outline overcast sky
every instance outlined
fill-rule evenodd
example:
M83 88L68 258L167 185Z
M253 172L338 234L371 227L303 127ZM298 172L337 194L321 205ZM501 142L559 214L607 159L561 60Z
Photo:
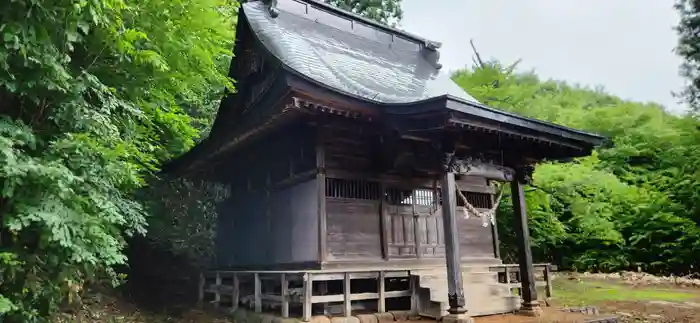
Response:
M672 52L677 40L673 27L679 19L671 0L409 0L402 0L405 13L401 26L405 30L442 43L441 60L446 70L453 70L471 64L472 56L469 39L473 39L478 50L484 58L495 58L507 64L522 58L521 69L534 69L541 77L559 79L590 86L601 85L609 92L627 99L658 102L672 110L684 109L671 95L671 91L676 91L682 87L684 81L677 75L680 59Z

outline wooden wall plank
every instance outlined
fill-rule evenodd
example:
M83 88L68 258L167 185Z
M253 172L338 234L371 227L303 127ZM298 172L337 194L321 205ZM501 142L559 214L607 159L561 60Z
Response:
M334 198L327 198L327 241L329 258L335 260L359 258L364 259L382 259L381 230L377 224L380 218L379 202L375 201Z

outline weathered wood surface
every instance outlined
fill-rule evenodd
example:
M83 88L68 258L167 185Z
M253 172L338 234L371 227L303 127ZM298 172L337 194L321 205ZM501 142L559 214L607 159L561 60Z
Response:
M457 215L458 238L459 240L461 256L464 257L494 257L493 246L493 235L490 226L486 227L482 225L484 219L472 215L468 220L465 217L461 207Z
M373 271L330 271L313 271L309 272L301 271L286 272L254 271L215 271L202 274L203 282L200 292L201 296L208 293L214 294L213 306L219 307L221 303L227 303L231 301L232 309L238 308L239 302L256 312L260 312L264 309L277 308L282 317L289 317L290 305L302 305L302 318L308 321L312 315L312 304L342 303L345 316L352 316L352 301L377 300L377 308L380 313L386 311L386 300L391 298L412 297L411 288L395 290L386 290L386 280L396 278L408 278L411 274L407 271ZM343 286L341 293L331 294L326 294L319 290L313 288L313 282L321 282L340 281ZM365 292L351 290L352 280L377 279L377 292ZM247 283L247 289L239 288L239 280ZM290 289L290 284L299 287Z
M453 173L448 169L444 172L441 183L443 205L442 209L443 217L443 225L445 236L445 255L447 271L447 277L449 305L448 313L457 315L466 313L464 293L462 277L460 250L460 244L458 238L459 230L457 226L455 207L456 205L455 178Z
M510 286L512 290L516 292L520 295L522 291L522 287L520 275L520 264L501 264L503 265L490 266L489 270L492 272L503 273L501 282ZM552 297L553 291L552 273L558 270L558 266L547 263L539 263L537 264L533 264L533 269L535 273L540 272L542 273L542 281L537 281L538 276L534 275L535 287L545 287L545 296L548 298ZM517 283L512 283L514 277L516 282Z
M220 216L217 234L217 259L220 267L236 266L241 267L278 266L284 264L302 263L318 261L318 228L319 224L317 194L317 181L313 179L296 185L272 192L252 192L233 197L220 207ZM255 245L255 248L241 247Z
M440 199L438 191L439 185L433 179L424 183L431 186L416 186L408 179L405 184L379 182L349 177L345 179L328 178L326 186L327 234L329 249L328 261L362 259L368 261L382 257L389 259L430 258L443 258L445 253L441 208L435 204ZM482 219L475 217L466 220L460 206L457 215L457 226L460 233L459 242L462 247L461 257L494 257L492 228L482 226ZM470 203L478 207L491 207L491 195L483 193L475 193L466 191ZM486 185L486 180L482 178L463 177L460 182L475 185Z
M231 197L218 206L218 222L216 242L217 262L219 267L247 267L252 268L264 266L313 262L318 262L318 222L318 200L316 176L316 138L314 129L303 125L295 125L278 130L252 144L243 148L225 160L228 169L219 176L231 182ZM255 244L256 248L241 247Z
M412 258L425 257L444 257L444 235L442 225L442 216L434 206L416 205L415 208L404 203L399 205L387 203L385 216L386 216L387 229L384 233L387 237L389 258L401 258L408 257Z
M521 284L522 285L521 294L523 301L523 309L527 311L535 311L539 308L537 291L535 281L531 247L526 210L526 204L522 178L526 175L522 174L522 170L518 170L518 174L517 179L511 182L511 187L515 220L516 239L518 248L518 254Z
M417 302L419 294L415 291L423 285L412 279L409 290L386 290L386 280L394 278L409 278L423 275L432 279L436 276L442 276L446 274L443 263L442 267L438 266L412 270L381 270L366 268L301 271L297 270L285 271L213 271L202 274L199 295L214 294L212 305L216 306L221 302L227 303L231 299L231 305L236 309L239 302L254 310L257 306L277 308L283 317L289 317L289 307L293 305L305 306L307 318L311 317L311 304L338 303L343 304L342 308L346 310L347 301L376 300L378 312L386 312L386 299L401 297L412 297L412 310L418 310ZM478 283L483 285L485 272L481 268L502 277L497 280L494 275L494 284L512 291L520 291L522 285L518 282L519 264L487 265L481 264L472 267L465 273L471 273L479 276ZM344 289L338 294L325 294L321 289L315 290L311 288L313 282L340 281L347 286L347 281L358 280L377 279L377 292L357 292L350 289ZM550 264L533 264L534 269L545 273L536 277L541 280L535 282L536 287L546 287L547 297L551 297L551 272L556 271L557 267ZM476 292L473 286L465 292L478 293L465 295L480 298L483 291ZM439 284L431 294L446 293L445 286ZM493 310L493 305L478 307L477 313ZM248 282L248 289L240 289L239 278ZM476 281L469 278L465 280L465 286ZM300 288L290 288L290 282ZM437 298L445 301L445 296ZM474 268L480 269L473 273Z
M380 230L378 218L380 213L379 205L379 201L360 200L337 198L326 198L326 208L328 212L327 223L327 239L329 255L329 260L357 258L366 259L382 259L382 254Z
M222 205L217 240L217 258L221 267L252 268L258 269L307 263L324 264L328 262L351 260L370 262L380 259L443 258L445 253L441 214L436 209L434 192L439 188L435 178L392 174L391 168L384 173L378 173L370 167L375 160L377 135L372 129L324 126L322 122L316 128L292 127L244 150L248 154L232 162L232 171L236 180L231 199ZM482 227L479 219L463 219L462 211L458 210L457 223L463 257L482 257L493 254L493 234L490 228ZM463 176L456 180L472 204L484 204L481 200L489 202L492 189L484 178ZM426 146L399 140L398 147L406 151L416 148L416 153L427 153ZM387 201L393 190L406 195L395 201ZM238 246L256 244L255 250ZM362 178L371 173L374 179ZM410 203L414 197L417 203Z

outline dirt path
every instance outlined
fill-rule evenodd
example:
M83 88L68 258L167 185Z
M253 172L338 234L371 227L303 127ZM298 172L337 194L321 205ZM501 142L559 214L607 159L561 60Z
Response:
M669 323L673 322L684 323L695 323L700 322L700 304L691 302L692 306L684 302L680 303L661 301L638 301L634 302L616 301L611 301L603 303L601 308L609 312L615 312L624 322L660 322Z

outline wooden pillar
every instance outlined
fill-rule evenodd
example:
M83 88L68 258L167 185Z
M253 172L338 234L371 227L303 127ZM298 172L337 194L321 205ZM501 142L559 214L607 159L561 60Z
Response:
M466 314L465 301L462 277L461 264L461 254L459 248L458 232L456 220L456 194L455 175L452 169L451 161L449 161L443 173L441 182L443 222L446 258L449 308L448 313L455 315L462 315Z
M546 292L545 296L548 298L552 297L553 290L551 272L551 266L550 264L546 264L544 270L544 277L546 284Z
M288 292L289 285L288 276L283 272L280 276L280 280L281 286L280 290L281 298L281 315L284 319L289 317L289 290Z
M382 253L383 259L389 260L389 238L392 229L388 220L387 212L386 189L386 182L380 182L380 190L381 194L380 203L380 228L381 236L380 234Z
M232 285L232 311L236 311L238 309L240 301L240 285L239 278L237 273L233 273L232 280L233 278Z
M410 307L410 311L411 315L418 315L420 311L419 290L419 276L410 275L409 278L409 284L411 293L410 300L411 300Z
M415 252L418 259L422 258L421 237L420 223L420 219L418 214L416 210L417 198L416 190L413 188L411 195L413 219L413 225L414 231L413 233L415 245Z
M318 204L318 252L321 263L325 263L328 257L327 236L326 183L325 153L324 138L325 133L322 125L319 125L316 134L316 144L315 148L316 158L317 175L316 173Z
M385 313L386 311L385 298L386 293L385 280L385 272L381 270L378 274L378 292L379 296L378 303L378 312L381 313Z
M221 300L221 293L220 291L222 280L219 272L217 270L216 274L215 283L215 294L214 307L217 308L220 306Z
M198 306L201 307L203 306L204 296L204 291L206 280L204 273L202 272L199 277L198 296Z
M494 213L491 225L492 237L492 243L494 251L494 254L495 258L499 259L501 258L500 251L500 242L498 232L497 223L497 219ZM495 199L493 194L490 195L491 205L495 205Z
M346 272L344 275L344 284L343 289L344 295L343 299L344 303L344 316L346 317L350 317L351 315L352 310L351 295L351 284L350 273Z
M516 238L518 250L521 287L521 296L523 300L521 309L521 313L526 315L537 316L541 315L541 309L539 305L535 282L529 231L528 226L526 210L526 204L523 186L529 179L533 167L521 168L516 170L515 180L511 182L512 202L514 210Z
M254 310L257 314L258 313L262 312L262 306L261 287L261 281L260 274L258 273L254 273Z
M305 273L303 282L304 294L304 298L302 311L303 311L302 321L309 322L311 318L312 314L312 308L313 286L313 276L309 273Z

